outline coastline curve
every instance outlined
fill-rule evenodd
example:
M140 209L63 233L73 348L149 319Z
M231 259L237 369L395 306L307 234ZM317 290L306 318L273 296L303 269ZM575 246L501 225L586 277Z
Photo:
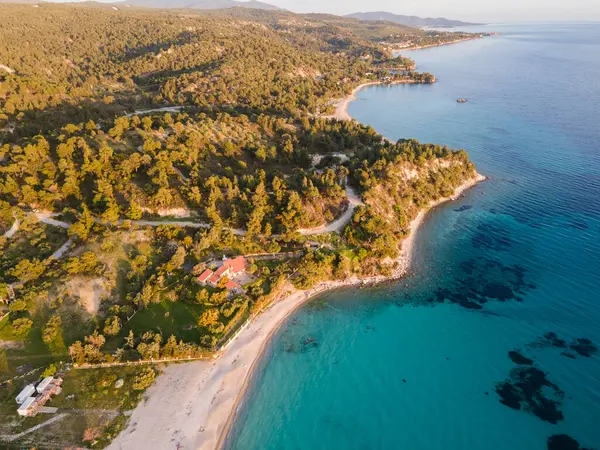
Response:
M135 409L127 426L110 445L108 449L145 448L173 448L226 449L234 422L247 395L249 387L257 369L263 360L265 353L275 334L294 311L319 294L335 289L374 284L403 278L411 264L416 236L429 211L443 203L455 200L467 190L485 180L485 176L475 173L474 177L457 187L452 195L431 202L412 220L407 238L402 242L400 256L394 261L396 268L390 276L377 276L365 278L353 277L345 280L323 282L306 291L299 291L290 286L261 313L251 319L237 337L211 361L200 361L168 366L148 392L148 400ZM393 82L370 82L359 85L346 97L338 101L334 115L321 117L341 120L354 120L346 110L360 90L368 86L384 84L411 84L411 79ZM179 399L185 399L184 406Z

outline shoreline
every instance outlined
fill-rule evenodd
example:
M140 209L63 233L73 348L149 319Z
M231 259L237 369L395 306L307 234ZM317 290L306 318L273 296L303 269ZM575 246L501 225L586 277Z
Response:
M223 449L240 408L243 403L254 375L272 338L291 314L308 301L321 293L347 287L370 285L396 280L407 274L412 258L417 234L428 212L440 204L457 199L467 190L487 178L477 173L474 177L457 188L451 196L439 199L420 211L411 223L409 236L402 242L400 256L394 261L399 265L390 276L354 277L339 281L323 282L304 292L290 288L272 302L269 307L247 323L235 339L210 361L200 361L168 365L147 392L145 401L139 404L133 412L127 426L107 448L112 449L147 448L180 449Z
M336 101L334 114L321 116L322 118L331 119L336 119L341 121L354 120L347 111L348 106L352 101L357 100L356 94L365 87L377 85L415 84L417 83L412 80L397 80L388 82L376 81L366 82L359 85L347 96ZM478 39L482 39L486 36L477 36L436 44L432 44L423 46L411 47L404 47L398 50L390 49L393 51L413 51L459 43Z
M408 47L403 48L402 50L407 50L411 51L424 49L437 47L459 43L469 41L480 39L481 39L487 36L481 36L477 36L469 37L452 41L444 42L435 44L431 44L422 46Z
M273 337L292 313L319 294L337 289L377 284L400 279L408 273L413 256L417 234L429 211L445 202L457 200L466 190L487 179L475 171L474 177L457 187L451 196L433 201L411 221L409 235L402 241L399 257L392 261L397 265L390 276L352 277L344 280L323 282L306 291L299 291L291 287L275 298L265 310L244 324L235 337L210 361L200 361L168 365L147 392L145 401L137 406L133 412L126 427L107 448L112 449L146 448L219 450L224 449L240 410L246 399L251 383ZM334 114L322 118L334 118L341 121L354 120L347 112L348 105L355 99L358 92L367 86L385 84L414 84L413 80L400 80L389 82L365 82L354 88L350 94L336 103Z
M437 47L459 43L478 39L482 39L491 36L484 34L477 34L477 35L456 40L438 43L419 46L393 47L393 44L384 48L388 50L393 52L412 51L430 48Z
M244 380L232 409L223 428L216 446L215 450L224 450L238 413L246 400L251 381L256 374L256 370L262 361L272 338L290 316L298 309L313 298L322 293L355 286L366 286L379 284L388 281L393 281L403 278L408 272L413 256L414 246L418 230L423 224L428 213L438 206L444 203L457 200L468 190L488 178L476 172L474 178L468 180L457 188L451 196L432 201L428 207L421 210L411 222L409 235L401 244L400 256L395 261L399 265L389 277L382 275L362 278L354 277L344 280L323 282L307 291L299 291L307 294L304 300L289 310L285 316L270 332L266 339L262 342L260 350L253 362Z
M356 94L364 88L369 86L384 85L412 84L416 84L416 82L412 80L397 80L387 82L377 81L365 82L354 88L350 94L343 98L336 101L334 114L320 116L321 118L330 119L335 119L341 121L354 120L347 111L348 106L352 101L357 100Z

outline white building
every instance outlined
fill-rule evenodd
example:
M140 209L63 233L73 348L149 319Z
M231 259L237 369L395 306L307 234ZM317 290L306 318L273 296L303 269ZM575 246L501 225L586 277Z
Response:
M24 403L28 398L33 396L35 394L36 390L34 384L29 384L19 393L15 399L18 405L19 404L20 405Z
M36 388L37 392L41 394L50 384L55 379L51 376L44 378L37 386Z
M17 403L20 405L17 410L18 414L21 416L34 416L38 413L40 408L46 404L50 400L53 395L57 395L61 393L62 378L55 378L50 376L45 378L35 386L34 384L29 384L20 392L16 398Z
M36 397L29 397L18 407L17 411L20 416L29 416L33 415L32 411L33 412L36 401Z

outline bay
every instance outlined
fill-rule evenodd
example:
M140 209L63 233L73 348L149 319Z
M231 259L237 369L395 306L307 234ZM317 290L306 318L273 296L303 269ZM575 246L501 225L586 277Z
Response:
M396 284L369 289L332 292L315 299L292 315L271 341L226 446L235 449L442 449L543 450L550 435L566 433L587 447L600 447L600 356L578 354L577 339L585 338L600 346L600 112L600 25L589 23L491 25L484 30L500 32L500 36L408 53L420 70L435 73L438 84L379 86L363 89L349 108L350 115L392 139L411 138L466 149L479 171L490 178L457 201L432 210L418 235L411 275ZM502 403L496 388L519 383L534 402L521 399L519 411ZM541 399L554 400L562 418L553 423L533 404ZM543 372L551 385L537 389L536 380L522 379L533 367ZM519 366L508 355L513 350L533 360L533 366ZM455 100L464 97L470 101L461 105Z

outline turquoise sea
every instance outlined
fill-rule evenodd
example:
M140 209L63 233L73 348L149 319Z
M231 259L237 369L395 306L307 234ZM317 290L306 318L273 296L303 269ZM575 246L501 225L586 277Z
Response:
M435 73L439 83L429 86L380 86L363 89L348 110L352 116L392 139L407 137L466 149L480 172L491 178L458 201L433 210L418 234L412 275L395 284L327 293L298 310L276 334L261 364L226 445L237 450L270 449L544 450L551 435L568 434L586 448L600 448L600 356L592 346L600 346L600 23L557 23L487 26L501 36L409 53L421 70ZM578 449L555 441L554 449ZM455 102L460 96L470 100L465 105Z

